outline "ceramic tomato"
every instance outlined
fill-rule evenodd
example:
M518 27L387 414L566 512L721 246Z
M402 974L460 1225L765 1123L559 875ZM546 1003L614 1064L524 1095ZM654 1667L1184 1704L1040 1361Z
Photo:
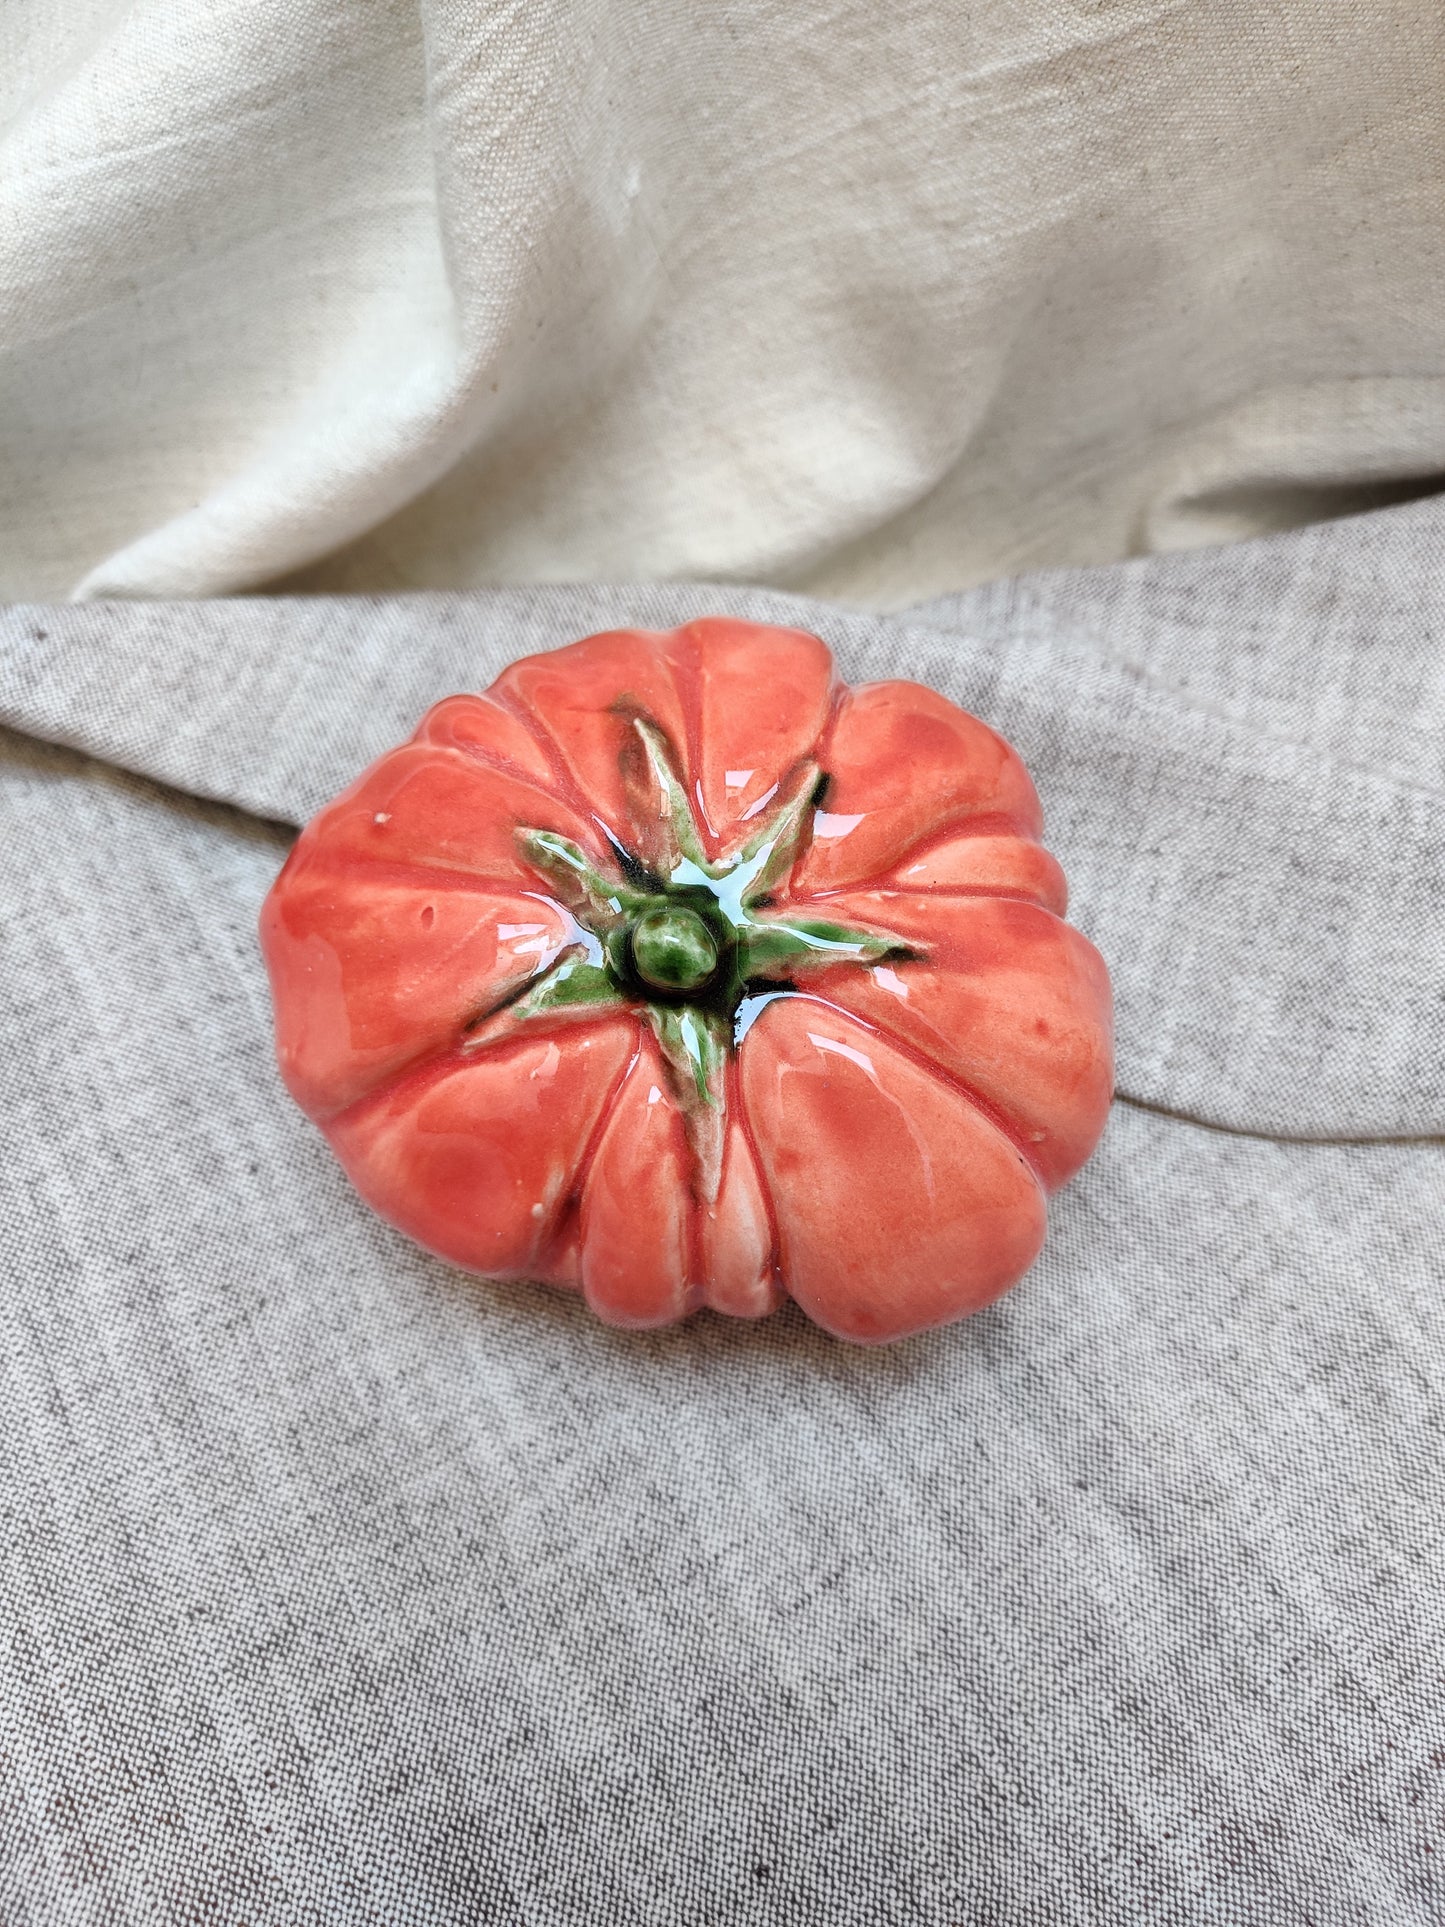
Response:
M496 1278L527 1277L582 1291L596 1314L618 1325L661 1326L700 1306L756 1318L790 1296L832 1333L873 1342L971 1313L1014 1284L1041 1248L1047 1194L1082 1164L1100 1135L1110 1097L1110 994L1100 956L1063 918L1065 881L1039 842L1040 806L1022 762L992 730L926 688L902 681L842 688L824 644L799 632L710 618L665 634L620 630L514 663L485 694L447 698L303 831L262 913L283 1077L368 1201L442 1258Z

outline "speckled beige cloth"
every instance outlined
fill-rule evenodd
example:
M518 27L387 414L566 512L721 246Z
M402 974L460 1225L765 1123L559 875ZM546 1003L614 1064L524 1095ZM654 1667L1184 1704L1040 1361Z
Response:
M398 599L16 608L0 613L0 952L3 1280L0 1290L0 1918L10 1927L121 1923L711 1927L713 1923L1245 1927L1436 1927L1445 1903L1445 509L1430 503L1231 550L1017 581L889 618L710 588L520 591ZM787 1312L755 1328L711 1319L641 1338L601 1328L571 1299L467 1279L414 1250L364 1210L276 1081L253 919L294 825L446 690L483 684L508 657L622 619L660 624L712 608L806 623L832 641L849 676L921 676L1008 733L1036 772L1081 923L1109 957L1119 992L1121 1098L1098 1157L1056 1201L1047 1255L1015 1294L965 1325L877 1353L847 1349Z

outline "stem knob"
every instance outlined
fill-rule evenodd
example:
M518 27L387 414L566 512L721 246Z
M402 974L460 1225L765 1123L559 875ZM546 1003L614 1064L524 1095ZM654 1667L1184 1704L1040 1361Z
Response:
M704 919L687 906L664 902L638 916L629 934L633 969L644 984L659 992L685 993L701 989L713 978L719 963L719 945Z

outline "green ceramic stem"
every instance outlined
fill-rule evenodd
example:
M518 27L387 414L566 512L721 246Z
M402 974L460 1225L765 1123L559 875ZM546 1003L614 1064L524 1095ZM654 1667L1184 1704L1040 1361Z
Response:
M786 989L802 974L845 965L867 968L886 960L905 961L919 954L893 935L773 912L766 899L807 848L823 778L811 763L794 771L771 814L729 858L710 863L666 737L648 718L633 719L658 796L668 849L660 868L622 855L628 880L601 872L578 845L552 832L522 829L517 836L524 859L550 882L575 919L578 940L508 1006L511 1018L522 1021L567 1009L642 1007L657 1038L693 1145L703 1191L713 1194L721 1167L726 1060L735 1043L735 1019L744 999L765 983Z
M630 951L634 971L645 986L663 993L695 992L710 983L719 966L719 944L703 919L693 908L663 900L636 920L630 930Z

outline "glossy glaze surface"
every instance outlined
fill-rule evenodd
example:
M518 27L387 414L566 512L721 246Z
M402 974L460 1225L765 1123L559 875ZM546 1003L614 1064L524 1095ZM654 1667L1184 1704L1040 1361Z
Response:
M275 999L279 1059L289 1090L326 1133L360 1192L399 1227L446 1259L493 1277L530 1277L583 1292L598 1315L622 1326L664 1325L701 1306L757 1318L789 1295L833 1333L875 1343L958 1318L996 1298L1028 1269L1045 1235L1045 1196L1083 1163L1101 1132L1111 1093L1110 994L1103 961L1064 916L1064 877L1040 844L1039 800L1019 758L995 733L927 688L898 681L846 690L816 637L715 618L665 634L617 631L516 663L484 695L450 697L305 829L264 907L261 931Z

